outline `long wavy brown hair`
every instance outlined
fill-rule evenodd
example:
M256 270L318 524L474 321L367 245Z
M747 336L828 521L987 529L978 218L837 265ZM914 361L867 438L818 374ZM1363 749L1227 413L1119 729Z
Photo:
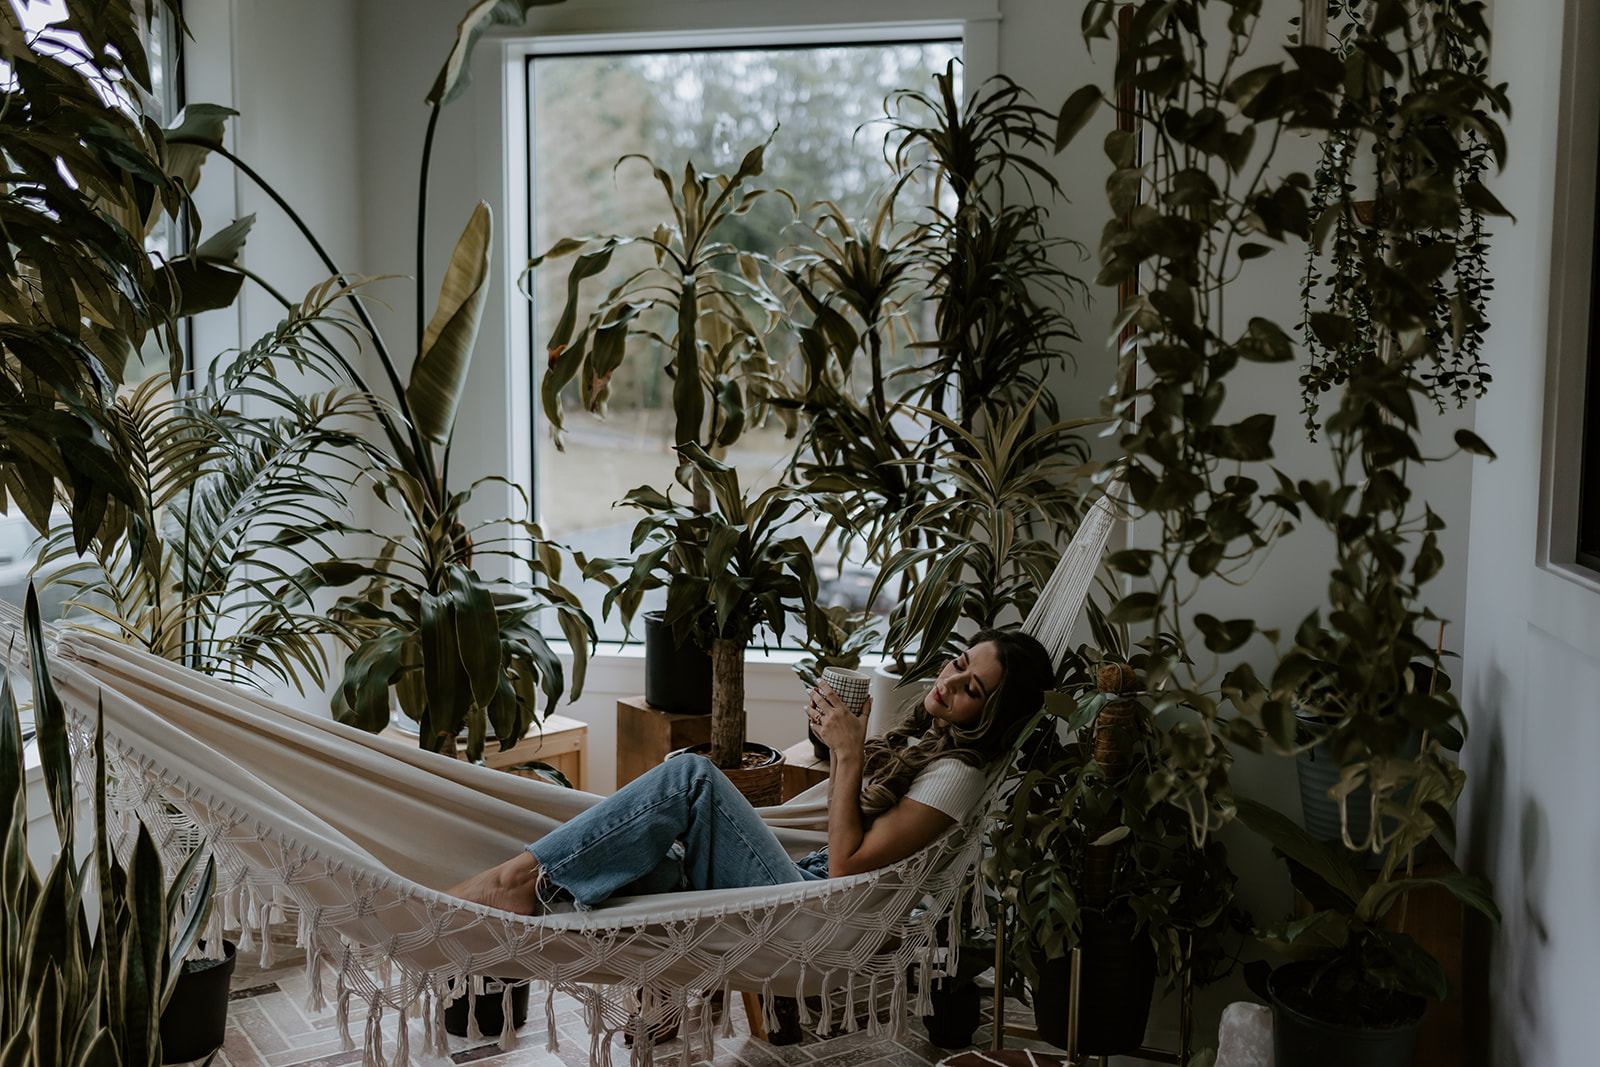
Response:
M1001 670L1001 680L988 697L977 720L969 726L959 726L934 719L919 702L900 723L880 737L868 739L865 745L860 806L863 817L871 818L893 807L906 793L915 777L935 759L953 758L972 766L983 768L1011 750L1026 719L1041 706L1044 692L1054 686L1054 670L1049 654L1040 641L1019 630L988 629L976 633L967 644L970 649L984 643L993 643Z

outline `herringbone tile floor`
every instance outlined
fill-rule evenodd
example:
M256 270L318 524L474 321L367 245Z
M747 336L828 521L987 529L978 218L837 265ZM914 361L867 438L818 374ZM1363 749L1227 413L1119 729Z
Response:
M291 934L274 941L275 965L263 970L251 953L241 953L234 975L226 1039L214 1067L338 1067L361 1063L364 1011L351 1021L351 1030L358 1047L344 1051L332 1009L315 1015L306 1010L308 990L303 951L294 948ZM914 1020L907 1036L897 1041L860 1032L822 1040L809 1032L799 1045L775 1046L750 1036L740 998L734 997L736 1038L718 1040L714 1067L855 1067L874 1063L896 1067L926 1067L952 1053L930 1044L920 1020ZM483 1067L588 1067L589 1038L578 1002L559 995L555 1002L559 1052L547 1051L543 1005L533 1004L528 1023L519 1032L519 1047L506 1053L491 1039L450 1038L451 1061ZM679 1041L657 1045L657 1064L678 1064ZM384 1024L383 1047L385 1059L395 1054L396 1022L390 1018ZM980 1048L988 1044L990 1028L985 1022L973 1036ZM612 1062L626 1063L628 1054L618 1037ZM1007 1046L1049 1048L1044 1045L1010 1039ZM413 1023L411 1039L420 1044L420 1028Z

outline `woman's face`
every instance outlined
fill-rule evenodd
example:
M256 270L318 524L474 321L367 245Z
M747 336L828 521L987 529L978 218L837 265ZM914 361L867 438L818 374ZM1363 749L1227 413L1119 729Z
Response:
M984 642L973 646L947 664L940 673L924 701L924 708L933 717L956 726L970 726L978 720L987 702L999 686L1004 674L993 642Z

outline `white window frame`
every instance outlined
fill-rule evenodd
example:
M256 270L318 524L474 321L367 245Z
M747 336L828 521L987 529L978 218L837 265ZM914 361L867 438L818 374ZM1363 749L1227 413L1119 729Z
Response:
M1582 2L1568 6L1568 32L1564 34L1560 116L1556 137L1555 188L1543 429L1537 563L1542 570L1589 593L1600 592L1600 574L1576 561L1584 435L1586 383L1589 367L1591 275L1595 262L1597 160L1600 156L1600 128L1595 115L1600 106L1600 70L1591 59L1600 46L1600 14Z
M996 0L933 0L920 4L919 19L892 18L893 2L866 0L851 4L823 0L806 6L811 17L828 16L827 21L787 22L794 14L779 5L763 3L670 5L629 1L604 5L558 5L537 10L523 29L497 40L501 114L498 167L503 176L504 240L500 276L507 279L504 328L508 353L533 352L532 306L512 284L535 253L529 209L533 190L526 62L532 57L602 51L666 51L738 47L775 48L942 38L962 41L963 81L969 90L998 72L999 12ZM515 485L527 487L537 510L537 451L541 446L532 360L512 358L507 361L507 424L514 447L508 450L508 476ZM514 579L527 582L531 576L520 566ZM673 25L662 26L664 15Z

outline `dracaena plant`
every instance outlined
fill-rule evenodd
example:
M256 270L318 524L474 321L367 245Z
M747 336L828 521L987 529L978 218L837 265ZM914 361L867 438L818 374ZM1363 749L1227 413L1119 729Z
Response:
M679 181L642 155L624 156L618 167L636 159L649 167L664 191L672 217L648 234L564 238L528 264L529 272L554 259L575 256L567 278L568 297L548 344L548 367L541 383L542 404L558 448L564 423L562 394L576 381L586 410L604 412L611 377L629 355L642 349L664 363L673 379L672 398L676 445L698 444L708 451L730 447L748 427L761 424L771 410L769 400L784 389L780 373L766 345L780 307L763 280L760 258L721 238L727 224L770 194L789 199L785 192L758 187L767 143L749 149L732 175L695 172L691 161ZM619 250L639 247L649 254L594 304L579 324L584 282L607 270Z
M79 863L75 835L76 810L67 714L49 676L36 594L30 586L25 611L25 628L41 768L60 848L49 870L41 878L28 856L29 821L20 721L8 670L0 687L0 827L5 827L0 866L6 891L0 903L0 1041L7 1063L23 1067L108 1064L154 1067L162 1063L159 1026L162 1009L172 995L185 957L194 946L210 914L215 865L196 848L168 883L154 839L141 822L126 864L113 848L108 834L106 753L102 715L94 734L92 862ZM98 896L98 916L91 915L85 901Z
M1061 421L1043 379L1078 337L1064 306L1084 293L1084 284L1058 265L1070 243L1045 236L1046 207L1036 197L1058 193L1057 182L1033 155L1048 145L1043 112L1009 79L995 78L962 101L953 67L936 76L933 91L904 90L891 97L886 148L898 173L873 218L857 225L829 210L813 228L806 247L788 259L784 276L809 316L798 328L805 384L799 394L809 421L792 466L809 484L834 496L828 516L845 552L856 545L881 568L878 586L898 599L887 647L925 671L944 654L958 627L992 625L1013 608L1026 612L1057 555L1053 543L1074 527L1080 510L1075 467L1087 451L1074 423ZM904 334L910 364L894 370L882 354ZM922 318L932 331L912 328Z
M589 561L588 574L611 574L613 581L604 602L607 613L614 603L628 622L647 591L665 587L664 622L680 646L690 639L710 650L712 661L711 759L722 767L740 766L745 739L744 652L753 635L763 625L781 638L792 613L801 615L808 630L814 628L817 582L810 547L791 524L812 506L809 493L781 484L752 494L741 489L737 472L692 443L679 447L680 454L708 488L711 506L704 508L673 502L669 494L644 486L628 494L621 503L646 511L632 535L633 559Z

